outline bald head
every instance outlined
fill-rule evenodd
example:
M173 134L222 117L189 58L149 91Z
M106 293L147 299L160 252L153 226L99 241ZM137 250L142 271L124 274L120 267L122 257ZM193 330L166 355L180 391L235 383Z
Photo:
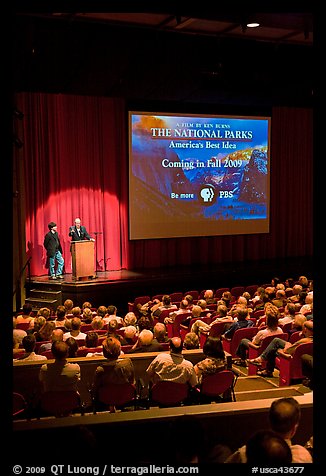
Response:
M63 334L64 334L62 329L54 329L52 332L52 342L56 342L63 341Z
M173 337L170 341L170 351L176 353L180 353L182 352L183 344L181 338L177 337Z

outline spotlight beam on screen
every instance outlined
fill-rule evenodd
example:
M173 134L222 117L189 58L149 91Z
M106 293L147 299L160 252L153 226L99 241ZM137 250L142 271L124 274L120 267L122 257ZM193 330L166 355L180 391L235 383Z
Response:
M129 111L129 236L131 240L141 239L269 233L270 179L270 117L246 116L191 115L187 114L158 113L139 111Z

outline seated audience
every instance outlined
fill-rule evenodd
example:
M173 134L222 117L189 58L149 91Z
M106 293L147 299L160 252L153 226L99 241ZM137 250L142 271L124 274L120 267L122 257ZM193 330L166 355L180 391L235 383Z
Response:
M271 465L275 466L292 464L292 454L288 444L287 444L285 440L276 433L270 430L259 430L252 435L248 440L246 446L246 463L253 466L256 465Z
M153 332L147 329L143 329L139 334L137 339L129 353L152 352L156 352L161 351L164 349L163 348L159 342L155 341L154 342L154 337Z
M208 336L203 347L203 351L205 358L194 366L194 369L197 376L198 381L199 385L205 376L214 374L226 368L226 364L225 353L223 349L222 343L220 339L216 337L212 337Z
M266 328L258 331L256 335L252 338L251 342L259 347L261 345L262 341L266 336L273 335L282 334L282 329L278 325L278 308L272 305L266 308ZM250 340L244 337L240 342L238 347L236 351L236 355L241 358L234 361L235 365L247 366L246 361L249 345Z
M63 339L64 341L71 337L78 340L85 340L86 338L86 333L84 333L80 331L81 325L81 319L78 317L73 317L71 320L71 331L69 332L64 333Z
M302 373L304 376L304 378L302 382L303 384L311 389L313 389L313 355L305 354L304 353L301 357Z
M134 368L131 359L126 357L122 358L119 358L121 353L121 345L119 341L113 337L109 337L104 340L102 345L103 349L103 355L107 360L102 363L96 369L92 392L96 402L99 388L112 384L135 383Z
M169 341L169 339L167 335L167 332L166 327L164 323L159 322L157 323L156 323L153 329L154 336L153 343L165 343Z
M66 311L64 306L60 305L58 305L56 309L55 318L54 322L56 327L65 327L65 320ZM35 329L35 324L34 327Z
M110 319L107 325L107 337L112 337L120 341L121 344L123 340L123 338L117 331L119 327L118 323L116 319Z
M122 340L121 344L124 345L134 345L137 339L137 330L135 326L131 325L128 326L123 328L124 330L123 340Z
M47 343L43 343L39 348L39 354L41 354L46 351L49 350L51 350L53 342L62 341L63 341L63 334L64 334L62 329L55 328L52 332L51 337L51 341Z
M124 322L122 317L118 316L117 315L117 307L113 305L109 305L107 308L107 312L105 316L103 317L103 321L106 325L107 324L111 321L109 320L115 319L117 322L119 327L123 326Z
M52 340L51 339L52 333L55 328L56 328L55 323L54 321L45 321L45 323L44 323L39 331L34 333L35 338L37 342L48 341Z
M33 309L32 304L28 303L25 303L22 308L22 313L17 314L16 319L16 324L23 323L30 323L33 319L32 314L31 316Z
M284 312L283 317L279 318L278 323L282 325L293 322L295 317L295 306L293 303L289 302L285 305L284 310Z
M68 357L70 358L77 357L77 352L79 347L78 344L77 340L73 337L68 337L65 341L65 342L68 346Z
M191 349L196 349L200 348L200 343L198 335L194 332L188 332L185 336L183 341L183 345L184 349L190 350Z
M155 383L159 381L164 380L180 383L189 383L192 388L197 384L197 379L193 364L184 358L182 354L183 344L181 338L177 337L173 337L170 341L170 353L162 352L155 357L146 370L147 377L151 383Z
M94 316L91 322L91 326L94 331L103 329L104 325L103 318L100 316Z
M73 301L70 299L66 299L64 302L64 306L66 311L66 315L70 315L72 312L72 308L73 310L74 305Z
M25 352L22 357L20 357L16 360L23 361L31 361L42 360L46 360L46 357L35 353L36 341L35 336L32 334L28 334L23 338L22 343L25 350Z
M257 374L266 377L272 377L274 372L275 364L275 360L278 353L284 353L290 355L292 355L297 347L301 344L308 342L313 342L313 321L306 321L303 326L303 337L298 340L293 344L288 341L275 337L261 354L261 355L254 359L250 359L249 362L255 365L261 366L263 361L266 361L266 369L258 371Z
M224 338L229 339L231 340L234 334L237 329L245 328L254 326L254 322L248 318L249 316L248 310L247 307L240 307L238 306L236 310L235 318L237 319L236 321L232 323L230 327L226 330L224 334L223 333Z
M66 342L58 341L53 343L51 348L53 356L55 360L53 363L43 364L40 370L39 378L43 385L43 391L72 390L78 391L78 383L80 380L80 368L79 364L67 362L69 348Z
M311 455L307 449L300 445L293 445L292 441L297 431L301 417L301 411L299 403L292 397L283 397L273 401L269 411L269 419L270 429L275 432L284 439L290 448L292 456L292 463L312 463L312 459ZM244 445L226 459L226 463L247 463L246 445Z

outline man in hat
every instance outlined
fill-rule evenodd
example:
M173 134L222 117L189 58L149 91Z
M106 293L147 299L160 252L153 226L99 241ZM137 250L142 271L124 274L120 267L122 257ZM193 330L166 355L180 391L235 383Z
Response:
M63 272L64 260L62 254L62 248L60 243L59 236L57 230L57 226L55 222L51 222L48 224L49 232L45 235L44 242L44 246L47 253L47 257L49 261L49 267L50 279L64 279L62 272ZM57 269L55 272L55 266L57 262Z

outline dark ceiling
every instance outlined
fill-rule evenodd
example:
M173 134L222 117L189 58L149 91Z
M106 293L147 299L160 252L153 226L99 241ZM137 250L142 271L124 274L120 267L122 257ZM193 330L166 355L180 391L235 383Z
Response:
M76 94L123 97L130 102L172 102L180 104L222 104L270 106L277 105L311 106L313 94L313 13L240 13L178 14L153 12L149 13L82 13L16 14L14 29L14 56L13 69L14 89L18 91L26 90ZM259 28L249 28L244 25L253 17L261 23Z

